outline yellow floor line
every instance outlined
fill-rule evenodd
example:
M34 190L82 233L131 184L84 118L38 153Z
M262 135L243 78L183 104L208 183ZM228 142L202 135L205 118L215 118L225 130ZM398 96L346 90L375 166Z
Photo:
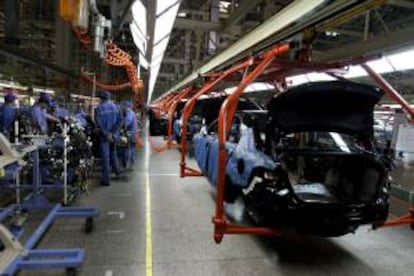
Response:
M152 231L151 212L151 201L150 182L150 178L148 173L147 172L146 179L146 231L146 275L148 276L152 276Z
M146 201L145 200L146 218L146 276L152 276L153 272L152 246L152 231L151 208L151 200L150 179L149 170L150 164L149 166L150 160L150 149L147 142L146 144L145 153L145 171L146 169L145 179Z

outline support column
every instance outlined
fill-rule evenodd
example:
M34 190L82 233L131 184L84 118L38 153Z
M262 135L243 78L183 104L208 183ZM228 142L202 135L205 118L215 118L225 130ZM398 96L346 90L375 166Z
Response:
M208 35L208 52L210 55L214 54L219 43L219 37L217 31L210 31ZM219 0L211 0L210 3L210 21L215 23L219 21Z
M188 74L192 68L191 63L193 62L190 60L190 56L191 38L191 30L186 30L185 33L185 37L184 48L185 46L184 53L184 57L185 61L184 70L185 74Z
M20 44L19 35L19 23L20 5L20 1L10 0L5 0L4 2L5 20L5 35L4 42L10 44L18 45Z
M74 46L71 37L71 31L68 26L66 22L60 17L58 12L59 6L59 1L56 1L55 8L55 15L56 13L55 22L55 56L56 64L61 67L69 71L75 69L74 66L78 67L79 61L79 51L74 50L76 49L80 50L78 45ZM59 75L61 82L69 84L64 88L70 91L75 91L78 89L79 85L76 80L63 75Z
M196 43L196 58L195 62L194 67L197 68L201 66L200 61L202 60L201 55L201 48L202 44L203 36L201 31L197 30L196 33L197 40Z
M58 65L66 69L70 69L70 61L73 57L72 58L71 45L71 32L67 24L63 21L61 17L57 15L56 18L56 24L55 39L56 43L55 52L55 58L57 65Z

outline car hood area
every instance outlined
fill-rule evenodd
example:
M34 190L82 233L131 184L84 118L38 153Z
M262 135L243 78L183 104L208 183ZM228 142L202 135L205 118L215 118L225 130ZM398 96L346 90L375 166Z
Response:
M280 132L287 133L314 131L339 132L362 137L372 137L373 133L373 111L374 107L379 101L384 93L378 88L373 86L347 81L327 81L325 82L318 82L301 85L286 91L276 96L269 102L268 107L270 126L275 128Z

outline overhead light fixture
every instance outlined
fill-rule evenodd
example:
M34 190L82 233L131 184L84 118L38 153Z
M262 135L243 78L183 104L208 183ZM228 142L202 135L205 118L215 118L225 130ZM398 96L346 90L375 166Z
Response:
M4 81L0 81L0 87L8 89L14 89L23 90L27 90L28 88L29 87L23 86L22 86L19 84L12 82Z
M188 15L187 14L186 12L179 12L177 15L177 17L184 18Z
M55 94L55 91L50 89L34 88L33 87L33 92L36 93L42 93L51 94Z
M325 33L326 36L332 37L336 37L340 35L340 32L334 31L332 31L326 30Z

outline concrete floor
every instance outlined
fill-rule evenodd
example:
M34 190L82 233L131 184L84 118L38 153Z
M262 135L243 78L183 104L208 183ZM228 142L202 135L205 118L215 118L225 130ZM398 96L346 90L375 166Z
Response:
M214 204L209 186L204 178L178 178L178 164L179 152L174 149L163 153L149 153L149 172L151 192L152 244L153 275L327 275L414 275L414 233L405 226L374 231L366 227L359 229L357 233L338 238L325 239L296 236L269 238L250 236L226 236L220 246L213 242L211 218L214 210ZM145 154L141 150L135 171L122 179L114 180L111 187L93 187L89 195L82 198L79 204L83 206L89 205L99 207L102 213L95 223L95 231L90 234L83 233L83 221L71 220L57 221L40 245L44 247L57 248L82 247L86 249L86 260L79 274L88 276L101 275L107 276L116 275L146 275L146 252L145 181L146 177ZM65 275L64 271L24 272L19 275ZM398 201L393 210L398 213L404 213L404 209Z
M396 168L392 173L395 185L405 191L414 193L414 165L401 162L396 162Z

